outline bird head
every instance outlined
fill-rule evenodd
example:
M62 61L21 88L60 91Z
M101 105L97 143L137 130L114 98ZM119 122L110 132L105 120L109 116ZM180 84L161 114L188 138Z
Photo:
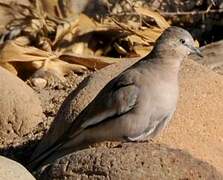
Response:
M202 55L199 49L195 47L195 43L190 33L187 31L181 28L172 26L172 27L167 28L161 35L157 41L156 45L154 46L158 46L156 49L158 48L160 51L167 51L171 52L176 53L176 55L186 56L190 54L190 53L194 53L201 57L202 57Z

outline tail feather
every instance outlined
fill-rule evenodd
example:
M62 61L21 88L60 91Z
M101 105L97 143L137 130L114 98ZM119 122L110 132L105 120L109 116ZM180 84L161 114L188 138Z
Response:
M28 164L28 168L32 169L30 170L34 170L36 169L42 165L44 165L43 163L52 156L54 152L56 153L61 150L64 144L64 143L69 142L70 138L74 139L75 138L84 130L82 129L80 129L73 134L75 135L69 136L65 135L60 137L53 145L44 150L36 156L34 155L33 157ZM74 148L73 150L75 151L74 149L80 149L78 148ZM68 140L65 140L66 139ZM64 152L63 153L64 155Z
M46 161L50 156L50 155L62 146L62 144L58 144L58 145L51 147L50 147L41 153L38 157L31 159L31 160L28 164L28 168L32 170L34 170L38 168L39 166L43 165L44 161Z

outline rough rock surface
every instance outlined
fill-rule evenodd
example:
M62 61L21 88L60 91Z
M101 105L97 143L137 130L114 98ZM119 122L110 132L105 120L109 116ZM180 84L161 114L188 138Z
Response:
M54 162L54 164L49 166L42 171L39 171L39 179L44 180L55 180L88 179L98 179L96 180L107 179L115 180L122 179L127 179L131 180L140 179L160 179L164 180L177 179L204 179L219 180L223 178L223 176L212 166L207 163L194 158L190 155L180 150L172 149L169 148L164 145L160 145L149 143L129 143L113 148L93 148L80 151L66 156Z
M35 179L23 166L16 162L12 160L6 158L2 156L0 156L0 180L35 180Z
M42 120L42 110L39 99L35 94L34 91L21 80L6 70L0 67L0 125L0 148L5 146L15 141L13 140L19 139L33 130Z

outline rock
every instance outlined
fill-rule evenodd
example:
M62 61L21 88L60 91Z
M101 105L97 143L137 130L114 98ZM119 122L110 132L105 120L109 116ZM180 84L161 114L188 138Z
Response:
M199 57L195 55L191 55L191 58L197 62L201 64L206 66L212 70L222 75L223 73L223 58L222 60L223 52L223 40L216 42L207 45L200 48L201 51L204 56L203 58Z
M93 148L80 151L63 157L56 161L51 165L42 169L37 173L40 180L51 180L92 179L102 180L109 179L113 180L122 179L127 179L131 180L142 179L186 179L202 179L221 180L223 177L215 168L207 163L194 158L190 155L180 150L168 148L164 145L160 145L147 143L128 143L116 148Z
M42 109L40 103L40 101L32 89L28 86L21 80L6 70L0 67L0 108L0 147L3 147L15 141L21 139L25 135L31 132L42 120Z
M0 3L8 3L6 4L14 3L18 3L18 1L16 0L10 0L4 1L6 0L0 0ZM29 6L30 4L29 0L23 0L19 1L19 4Z
M36 87L39 88L41 88L41 89L46 87L47 83L47 80L46 80L42 78L35 78L31 79L32 84Z
M35 179L28 170L27 170L20 164L14 161L9 159L2 156L0 156L0 180L35 180Z

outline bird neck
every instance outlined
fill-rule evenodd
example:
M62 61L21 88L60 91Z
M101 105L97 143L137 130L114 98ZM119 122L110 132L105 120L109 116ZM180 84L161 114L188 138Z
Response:
M164 48L160 48L158 49L154 48L148 56L143 59L148 59L150 61L154 64L165 67L169 69L176 69L178 71L180 67L181 63L185 57L186 56L184 56L175 50L173 49Z
M178 81L178 74L180 69L180 65L183 59L182 54L181 56L173 55L168 51L169 52L161 52L160 50L158 54L157 51L152 51L149 55L143 58L139 64L143 64L143 66L142 67L146 69L150 69L152 73L157 74L158 77L162 79L169 82L169 81L176 82Z

